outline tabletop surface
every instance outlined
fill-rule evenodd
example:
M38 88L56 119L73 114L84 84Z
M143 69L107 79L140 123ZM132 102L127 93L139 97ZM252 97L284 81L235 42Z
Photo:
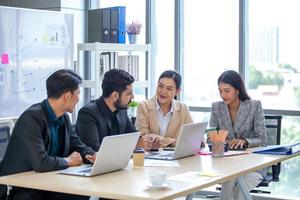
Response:
M188 194L213 185L219 183L226 181L259 169L263 168L290 158L300 154L299 153L291 156L257 154L250 153L243 155L226 157L222 158L213 158L210 156L193 156L177 160L180 167L134 167L130 164L125 169L118 171L92 177L83 177L59 174L55 172L37 173L32 171L23 173L0 177L0 183L15 186L60 192L116 199L171 199L179 196L183 196ZM150 184L145 175L150 171L163 171L167 173L166 187L159 189L149 187ZM190 180L170 180L175 175L181 175L187 172L192 172L201 174L201 172L209 172L214 174L214 176L206 177L199 175L199 177L191 177Z

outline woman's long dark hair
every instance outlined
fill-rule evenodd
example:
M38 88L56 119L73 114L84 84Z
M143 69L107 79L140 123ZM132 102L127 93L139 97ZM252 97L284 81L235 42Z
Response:
M175 71L171 70L167 70L165 71L160 75L159 80L163 78L168 78L172 79L175 83L176 87L176 89L180 89L181 88L181 84L182 80L181 75Z
M167 70L165 71L160 75L159 80L163 78L168 78L172 79L175 83L176 87L176 90L181 88L182 79L181 75L177 72L172 70ZM177 95L176 96L175 94L174 99L177 100Z
M224 83L229 84L233 87L239 91L239 99L242 101L249 99L251 99L250 98L246 91L244 82L241 77L240 74L235 71L231 70L229 70L224 72L219 76L218 81L218 86L220 83Z

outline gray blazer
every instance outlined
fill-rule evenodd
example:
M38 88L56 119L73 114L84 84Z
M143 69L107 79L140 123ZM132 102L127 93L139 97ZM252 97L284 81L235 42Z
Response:
M252 100L244 100L246 101L241 101L237 115L236 120L234 124L232 124L228 107L223 101L216 102L212 104L212 108L210 120L210 127L217 127L220 129L224 129L228 130L228 134L227 138L230 139L236 138L241 139L246 139L248 143L248 147L265 146L266 144L266 128L265 126L264 115L260 101Z

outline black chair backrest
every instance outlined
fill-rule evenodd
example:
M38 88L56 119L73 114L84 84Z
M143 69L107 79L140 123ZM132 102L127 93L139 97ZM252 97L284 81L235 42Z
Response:
M265 119L267 135L267 145L279 145L281 142L281 124L282 116L278 115L265 115Z
M267 145L280 145L281 141L281 126L282 116L280 115L265 115L266 130L267 136ZM280 181L279 180L280 168L280 163L277 164L272 166L268 168L266 178L258 185L260 186L267 187L271 181L276 182Z
M10 127L8 126L2 126L4 127L0 127L0 161L1 161L4 155L9 141L10 135Z

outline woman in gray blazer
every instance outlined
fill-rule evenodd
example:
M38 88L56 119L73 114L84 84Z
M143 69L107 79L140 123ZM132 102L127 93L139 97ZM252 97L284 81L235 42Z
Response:
M210 120L210 127L216 127L220 129L228 130L228 135L226 141L229 145L230 148L266 146L266 131L263 110L260 101L251 100L245 89L244 83L240 75L236 72L232 70L229 70L222 73L218 79L218 84L220 96L223 101L216 102L212 104L212 108ZM221 199L243 199L242 195L235 179L231 181L228 181L222 184L221 195ZM256 172L253 172L243 176L249 190L249 191L256 187L263 179L264 171L260 171Z

